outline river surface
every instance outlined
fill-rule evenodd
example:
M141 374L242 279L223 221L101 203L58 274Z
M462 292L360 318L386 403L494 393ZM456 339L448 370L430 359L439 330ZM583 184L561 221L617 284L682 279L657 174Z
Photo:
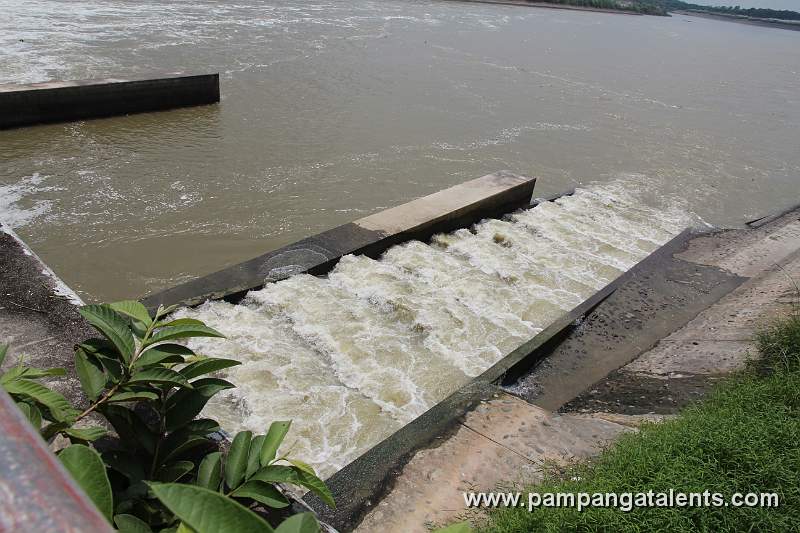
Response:
M800 166L800 33L683 16L648 17L436 1L255 2L108 0L98 1L0 0L0 83L136 75L175 71L221 72L221 105L0 132L0 214L86 301L138 297L370 213L500 169L540 176L536 194L543 195L580 185L624 179L653 206L664 198L683 198L688 209L714 225L736 224L798 201Z
M250 429L261 433L272 419L294 419L293 453L330 474L481 372L687 226L734 225L800 202L800 33L684 16L660 18L439 1L237 2L0 0L0 82L116 77L175 71L221 72L223 100L219 105L0 132L0 215L87 301L133 298L218 269L328 228L502 168L538 177L539 197L579 186L576 195L446 235L393 247L380 260L346 256L328 277L297 276L250 293L239 306L216 301L180 313L201 318L229 335L227 340L197 340L197 349L239 359L243 364L224 373L238 388L220 395L206 409L230 431Z

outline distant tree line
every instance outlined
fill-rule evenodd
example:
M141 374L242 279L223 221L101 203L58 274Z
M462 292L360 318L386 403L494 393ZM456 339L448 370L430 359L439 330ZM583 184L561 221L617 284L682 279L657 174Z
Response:
M667 15L666 9L658 5L654 2L645 2L638 0L530 0L533 1L538 1L546 3L601 9L631 11L644 14L657 15Z
M738 6L711 6L689 3L678 0L528 0L534 2L541 2L553 4L612 10L621 10L653 15L667 15L668 11L685 10L690 10L721 14L756 18L800 21L800 13L788 10L777 10L761 8L742 8Z
M702 5L684 2L680 0L639 0L639 1L662 8L667 11L682 10L694 10L727 15L732 15L756 18L772 19L796 21L800 21L800 13L788 10L777 10L762 8L742 8L739 6L712 6Z

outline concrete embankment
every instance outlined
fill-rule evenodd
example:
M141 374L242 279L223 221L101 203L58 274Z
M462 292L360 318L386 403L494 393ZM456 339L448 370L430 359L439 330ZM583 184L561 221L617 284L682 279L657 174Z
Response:
M800 208L747 229L681 235L626 274L601 301L560 332L542 331L545 340L528 347L529 354L507 368L501 379L491 382L477 380L433 410L456 417L451 424L418 424L413 433L406 428L377 447L328 481L342 496L346 514L329 513L327 518L342 530L402 532L428 531L430 526L470 515L464 506L463 490L495 490L499 484L530 483L540 478L544 461L564 461L592 456L623 432L632 431L644 420L658 420L701 396L717 379L742 366L747 356L754 354L753 333L761 325L797 306L797 280L800 276ZM384 479L370 486L371 496L359 484L369 467L383 469ZM414 440L418 448L402 456L378 455L408 444Z
M76 343L94 335L93 331L79 314L76 306L82 302L10 229L0 223L0 344L9 344L9 353L3 366L7 368L23 357L30 365L42 368L57 367L72 368L73 347ZM53 386L72 400L79 400L80 383L73 375L51 381Z
M46 82L23 85L12 84L0 86L0 129L4 129L46 123L79 120L215 103L220 100L219 74L184 75L180 74L171 74L156 78L141 78Z

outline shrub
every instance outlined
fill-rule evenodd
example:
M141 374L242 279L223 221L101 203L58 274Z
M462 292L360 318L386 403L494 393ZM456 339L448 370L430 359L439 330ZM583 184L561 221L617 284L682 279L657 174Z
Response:
M192 318L168 319L174 308L159 308L153 317L140 302L126 301L110 304L82 306L80 313L103 337L86 340L75 347L75 369L89 404L77 409L63 396L38 380L66 373L63 369L34 369L19 363L0 376L0 383L45 440L51 443L60 435L71 443L58 452L59 458L106 518L124 532L173 531L205 533L230 532L267 532L274 531L264 517L286 512L291 504L278 486L285 483L309 489L331 506L335 505L331 493L309 465L277 453L290 427L290 421L273 422L263 436L244 431L235 435L226 453L220 452L218 421L197 417L210 399L219 392L234 387L233 383L208 375L240 363L235 360L198 355L181 342L192 337L224 337L221 333ZM319 526L312 513L301 513L284 520L276 530L280 533L319 531ZM7 348L0 346L0 365L5 357Z

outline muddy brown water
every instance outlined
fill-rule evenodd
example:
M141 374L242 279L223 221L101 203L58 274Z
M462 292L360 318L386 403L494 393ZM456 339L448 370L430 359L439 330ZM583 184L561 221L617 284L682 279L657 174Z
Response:
M300 2L121 1L85 2L0 0L0 83L100 77L182 70L222 73L221 105L0 132L0 215L87 301L137 297L253 256L321 230L501 168L541 177L536 193L543 195L585 184L625 180L652 205L679 203L711 224L736 224L797 201L800 152L800 33L689 17L643 17L451 2L382 1Z

